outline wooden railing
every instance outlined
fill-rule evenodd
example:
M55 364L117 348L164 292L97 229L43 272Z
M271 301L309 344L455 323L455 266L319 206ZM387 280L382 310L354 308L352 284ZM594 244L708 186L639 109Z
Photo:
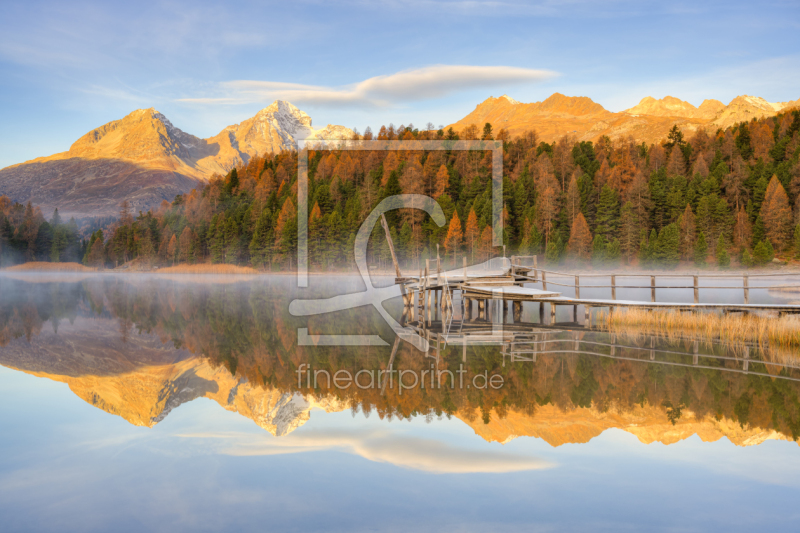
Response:
M616 289L650 289L651 302L656 302L656 289L693 289L694 297L694 303L699 303L700 289L706 289L743 290L744 304L750 304L750 290L788 289L800 289L800 284L790 285L750 286L750 278L791 277L800 277L800 272L787 272L775 273L749 274L640 274L620 272L615 272L577 275L570 273L541 269L537 268L537 256L511 256L512 274L526 278L532 282L541 283L543 290L547 290L548 284L559 287L575 288L575 297L580 299L581 283L581 278L610 278L610 285L583 285L583 288L610 288L612 301L617 299ZM700 286L700 278L705 279L742 279L742 285ZM657 285L657 277L673 279L678 278L692 278L692 285ZM649 285L617 284L616 277L633 278L649 278ZM522 260L532 258L533 267L530 271L533 276L523 276L517 272L518 267L524 266ZM573 278L573 283L561 283L551 280L554 276L558 278ZM551 278L548 282L548 274Z

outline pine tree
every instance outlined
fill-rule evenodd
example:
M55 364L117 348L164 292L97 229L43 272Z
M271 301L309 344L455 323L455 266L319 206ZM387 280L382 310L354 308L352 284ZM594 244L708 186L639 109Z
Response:
M594 238L592 245L592 263L597 266L601 266L605 264L606 260L606 256L607 246L606 239L601 235L597 234Z
M705 266L708 253L708 246L707 246L705 234L701 231L695 244L694 255L694 261L697 266Z
M730 265L730 257L726 248L726 243L722 235L720 235L717 245L716 257L718 269L719 268L723 269L726 268Z
M667 268L675 268L678 264L680 260L680 246L681 242L680 235L680 231L677 224L673 223L666 226L659 232L657 250L657 256L661 263Z
M622 255L628 263L636 256L638 248L640 230L638 217L633 207L632 202L628 201L622 206L620 220L621 220L620 237L619 242Z
M774 249L768 238L759 242L755 247L753 251L753 258L755 263L761 265L771 262L774 257Z
M595 233L603 236L610 240L616 236L619 223L619 203L617 198L617 194L609 185L604 185L601 191L596 217L596 228Z
M794 253L796 258L800 256L800 223L794 228L793 241Z

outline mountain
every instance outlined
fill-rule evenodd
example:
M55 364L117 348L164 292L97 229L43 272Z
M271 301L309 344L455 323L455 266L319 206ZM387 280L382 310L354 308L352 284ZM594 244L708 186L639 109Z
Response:
M701 127L715 131L755 117L772 116L783 110L800 105L800 101L777 103L770 103L762 98L747 96L739 96L726 105L717 100L707 99L698 107L669 95L661 99L646 96L636 106L621 112L611 112L586 97L571 97L556 93L542 102L521 103L505 95L498 98L491 97L481 103L469 114L451 126L457 131L473 123L481 127L487 122L492 123L495 132L504 128L513 136L534 129L542 141L551 142L569 134L581 141L594 141L603 136L614 138L633 137L636 142L657 143L665 139L668 132L676 124L687 135Z
M340 139L352 136L353 132L347 128L331 125L315 131L310 117L288 102L276 101L250 119L227 127L211 138L202 139L182 131L155 109L139 109L119 120L110 122L89 132L73 143L68 151L0 169L0 192L19 202L31 201L48 214L57 207L62 215L97 216L118 214L121 201L128 200L134 212L158 206L163 200L172 201L176 195L187 192L206 181L215 174L224 174L237 165L246 163L252 156L294 148L298 139Z
M512 411L508 412L505 418L499 420L493 413L487 425L479 418L471 421L464 420L477 434L487 441L505 443L522 436L540 438L555 448L564 444L586 443L610 429L618 429L634 435L644 444L658 442L668 445L684 440L697 434L703 442L712 442L724 438L739 446L757 445L767 440L792 440L791 436L784 435L774 430L748 426L742 427L737 421L724 417L718 419L713 416L699 417L686 409L673 426L663 410L653 406L637 406L630 411L618 411L613 409L602 411L594 407L580 408L565 411L553 405L538 406L534 416Z

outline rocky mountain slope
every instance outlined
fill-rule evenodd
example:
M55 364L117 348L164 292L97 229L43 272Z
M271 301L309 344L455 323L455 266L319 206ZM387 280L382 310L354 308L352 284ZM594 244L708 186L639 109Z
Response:
M113 121L89 132L76 141L68 151L36 159L0 170L0 192L19 202L31 201L40 207L47 216L56 206L63 215L94 216L113 215L119 212L119 204L127 198L135 212L157 206L164 200L171 201L178 194L187 192L217 174L221 174L259 154L294 148L298 139L340 139L352 136L352 131L343 127L330 125L321 129L313 129L311 117L288 102L276 101L250 119L227 127L211 138L201 139L178 129L162 114L152 108L136 110L120 120Z
M726 105L716 100L706 100L698 107L674 97L668 96L659 100L647 96L634 107L621 112L611 112L586 97L570 97L556 93L542 102L521 103L505 95L498 98L491 97L480 104L468 115L451 126L457 131L473 123L481 127L487 122L492 123L495 132L504 128L513 136L535 128L542 140L551 142L569 134L583 141L593 141L604 135L613 138L632 136L637 142L654 143L661 142L676 123L687 135L701 127L714 131L754 118L774 115L783 110L800 106L800 100L789 102L771 103L759 97L739 96Z

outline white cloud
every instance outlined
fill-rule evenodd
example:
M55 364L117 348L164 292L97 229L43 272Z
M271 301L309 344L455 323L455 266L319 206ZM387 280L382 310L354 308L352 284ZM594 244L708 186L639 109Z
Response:
M181 98L181 102L205 104L244 104L284 99L298 104L387 106L394 103L435 99L463 90L496 87L500 88L512 85L545 81L558 75L554 71L504 66L435 65L386 75L376 76L354 84L338 87L309 85L271 81L239 80L224 82L218 85L218 95L207 97Z
M394 435L384 431L354 432L332 431L307 431L278 438L256 438L251 434L223 433L184 434L179 436L208 440L223 455L248 456L275 455L316 451L338 450L360 456L370 461L387 463L404 468L434 473L504 473L551 468L553 464L534 457L486 449L478 450L457 447L443 442L413 437Z

